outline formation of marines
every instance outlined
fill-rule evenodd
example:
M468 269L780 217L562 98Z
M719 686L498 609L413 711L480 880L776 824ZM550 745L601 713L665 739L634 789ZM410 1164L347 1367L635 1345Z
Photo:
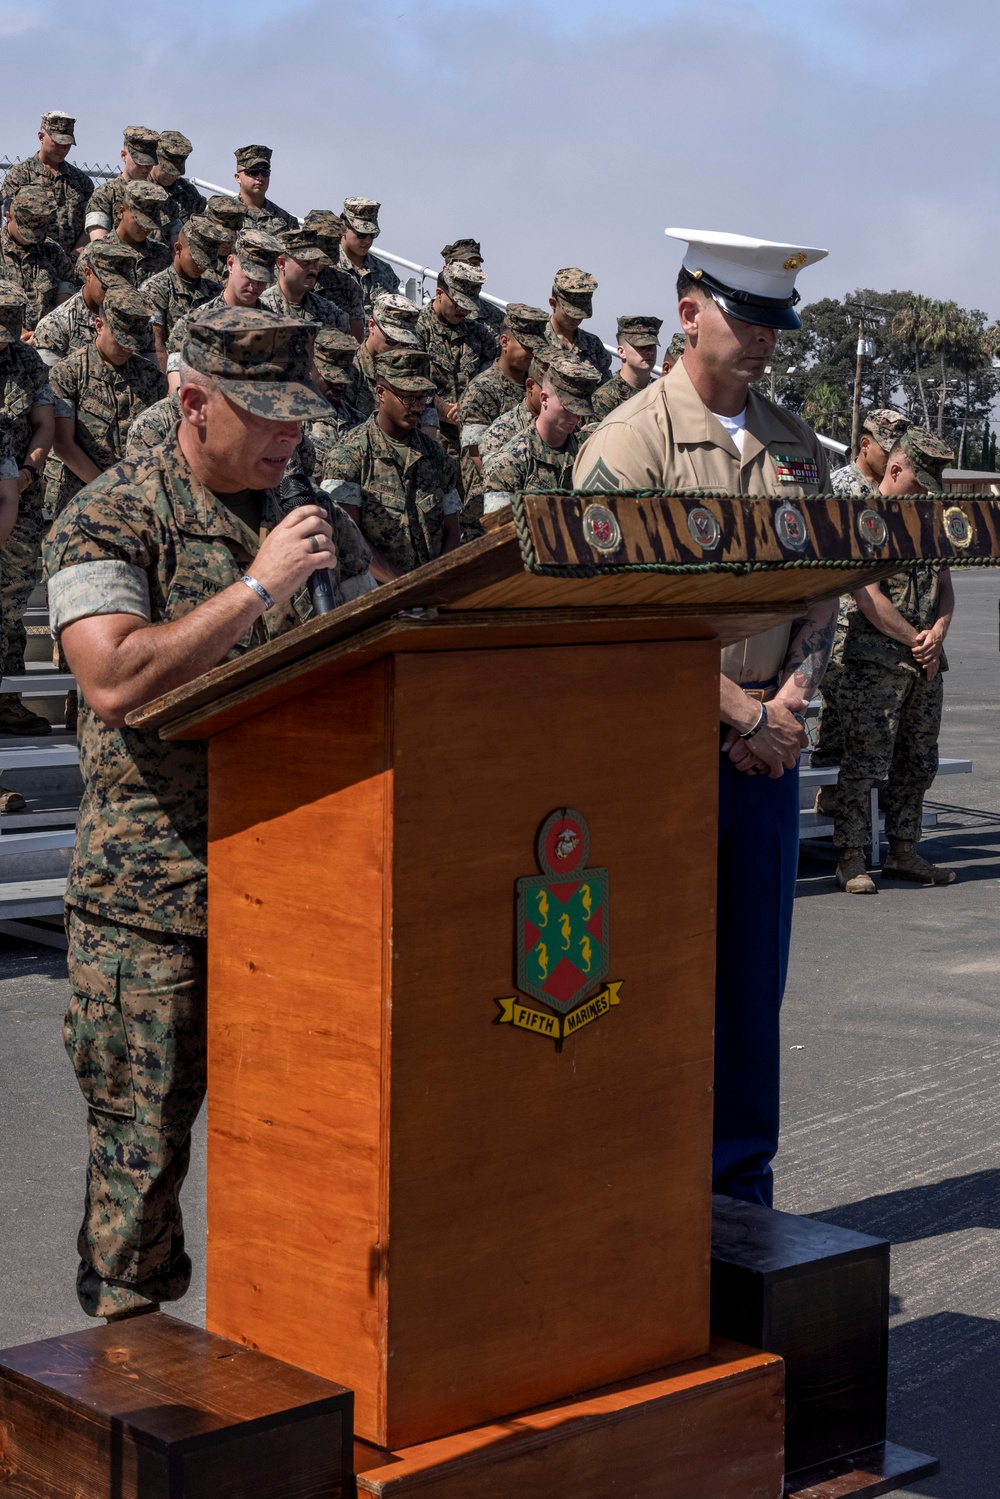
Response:
M725 234L667 231L686 246L676 291L679 329L656 371L663 319L633 312L618 318L618 374L603 343L582 326L592 316L596 279L576 266L555 272L547 306L490 303L480 243L468 237L445 245L433 297L422 309L406 298L389 263L374 253L381 203L356 196L298 219L270 198L271 150L258 144L236 149L235 193L204 197L184 174L192 143L180 132L127 127L120 175L98 187L67 160L76 121L55 110L42 116L38 153L7 173L0 245L0 637L5 675L24 668L23 615L43 538L52 632L80 687L78 735L85 789L67 895L71 997L64 1038L88 1107L90 1157L76 1287L83 1308L111 1320L140 1315L184 1294L191 1274L178 1201L205 1082L207 772L204 746L127 726L131 710L311 617L309 577L326 568L340 604L471 543L497 521L518 490L692 488L808 499L831 488L826 450L805 423L759 393L779 329L797 327L795 274L827 252ZM805 741L801 719L826 669L836 630L836 604L823 602L798 619L724 651L720 679L720 825L714 1189L769 1205L778 1129L778 1016L787 965L798 836L797 762ZM889 773L887 874L940 884L952 876L917 856L921 798L934 772L951 582L940 567L863 589L843 615L835 682L841 774L834 810L841 887L853 893L873 885L861 855L868 788ZM899 496L938 488L948 449L894 413L871 417L853 474L836 480ZM49 732L14 696L0 699L0 732ZM284 474L299 475L314 503L292 505L281 493Z

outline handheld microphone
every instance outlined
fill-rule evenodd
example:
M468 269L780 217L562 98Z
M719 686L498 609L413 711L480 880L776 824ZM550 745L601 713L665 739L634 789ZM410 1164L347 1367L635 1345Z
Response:
M283 508L286 512L294 508L317 504L325 509L322 499L318 498L309 479L302 472L285 473L280 482L279 493ZM317 568L310 576L308 583L314 613L320 616L329 612L335 607L334 584L328 568Z

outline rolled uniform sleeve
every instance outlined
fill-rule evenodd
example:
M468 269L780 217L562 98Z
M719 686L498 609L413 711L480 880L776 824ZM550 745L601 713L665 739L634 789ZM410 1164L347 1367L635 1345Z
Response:
M522 475L515 457L505 447L484 457L482 467L484 502L484 514L492 513L512 503L513 496L522 486Z
M111 496L106 492L96 499L92 491L82 490L69 504L54 523L42 546L43 564L48 588L51 630L55 639L68 624L98 614L133 614L148 622L151 618L150 568L153 564L153 541L149 515L141 491L125 484Z
M50 391L55 407L55 415L60 418L75 419L78 395L77 384L75 377L76 367L71 362L64 360L54 365L51 370L49 384L46 389Z
M83 562L56 572L48 579L48 596L51 634L57 640L62 629L80 619L105 614L128 614L138 616L148 624L151 620L149 582L144 571L122 561L108 559L104 561Z

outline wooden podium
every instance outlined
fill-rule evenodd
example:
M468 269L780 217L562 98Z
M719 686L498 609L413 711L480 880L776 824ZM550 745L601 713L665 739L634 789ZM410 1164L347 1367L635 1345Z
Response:
M210 739L208 1321L211 1330L355 1390L360 1492L471 1499L496 1495L756 1499L782 1491L781 1360L709 1338L709 1297L718 648L914 559L998 556L996 502L872 501L550 495L519 498L514 519L455 553L205 676L133 716L168 736Z

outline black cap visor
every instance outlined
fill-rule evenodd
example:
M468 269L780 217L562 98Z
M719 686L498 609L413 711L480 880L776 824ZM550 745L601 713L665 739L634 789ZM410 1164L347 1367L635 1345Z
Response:
M801 320L794 308L800 299L797 291L788 299L763 298L744 291L728 287L704 272L697 280L724 312L740 321L754 325L781 330L795 330L801 328Z

